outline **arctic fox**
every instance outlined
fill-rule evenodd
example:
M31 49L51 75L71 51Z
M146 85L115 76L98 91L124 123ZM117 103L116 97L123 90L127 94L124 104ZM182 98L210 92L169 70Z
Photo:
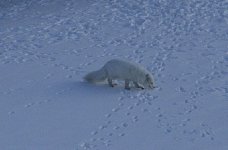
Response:
M113 80L117 79L118 80L124 80L125 82L125 89L130 90L130 82L134 82L133 83L136 88L139 88L144 89L145 87L152 88L150 89L154 88L154 83L153 78L150 72L145 69L137 64L131 62L125 61L118 59L113 59L109 61L99 70L88 73L84 78L87 81L92 83L101 82L107 80L109 85L112 87L114 87Z

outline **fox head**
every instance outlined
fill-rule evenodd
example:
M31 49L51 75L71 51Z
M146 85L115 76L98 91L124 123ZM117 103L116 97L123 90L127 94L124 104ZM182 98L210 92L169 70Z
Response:
M148 74L146 74L145 77L144 86L146 86L152 89L154 88L154 83L152 75Z

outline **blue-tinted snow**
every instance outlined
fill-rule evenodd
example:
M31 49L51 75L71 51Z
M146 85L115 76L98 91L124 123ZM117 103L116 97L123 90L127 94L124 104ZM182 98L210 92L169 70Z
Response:
M84 149L101 150L146 150L150 149L163 150L182 150L203 149L212 150L216 149L223 150L228 149L228 12L228 0L212 0L208 1L192 0L121 0L97 1L87 0L83 1L65 0L33 0L29 1L3 0L0 4L0 150L80 150ZM139 63L147 68L153 73L157 87L155 90L136 90L126 91L121 84L117 87L111 88L106 85L93 85L83 82L82 77L88 72L100 68L104 63L113 58L120 58Z

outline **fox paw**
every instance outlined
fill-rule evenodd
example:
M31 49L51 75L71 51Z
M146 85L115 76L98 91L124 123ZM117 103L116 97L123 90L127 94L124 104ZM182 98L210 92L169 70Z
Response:
M125 87L126 90L130 90L130 87Z
M118 86L116 85L118 84L114 83L109 86L112 87Z

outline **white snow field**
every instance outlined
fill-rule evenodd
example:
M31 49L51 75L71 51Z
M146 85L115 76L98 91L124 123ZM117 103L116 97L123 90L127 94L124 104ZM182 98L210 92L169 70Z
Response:
M0 150L130 150L228 150L228 0L0 0ZM113 58L118 58L139 63L153 73L157 88L153 90L142 90L133 88L129 91L124 89L122 81L113 89L106 84L90 84L83 81L83 76L88 72L99 69L104 63Z

